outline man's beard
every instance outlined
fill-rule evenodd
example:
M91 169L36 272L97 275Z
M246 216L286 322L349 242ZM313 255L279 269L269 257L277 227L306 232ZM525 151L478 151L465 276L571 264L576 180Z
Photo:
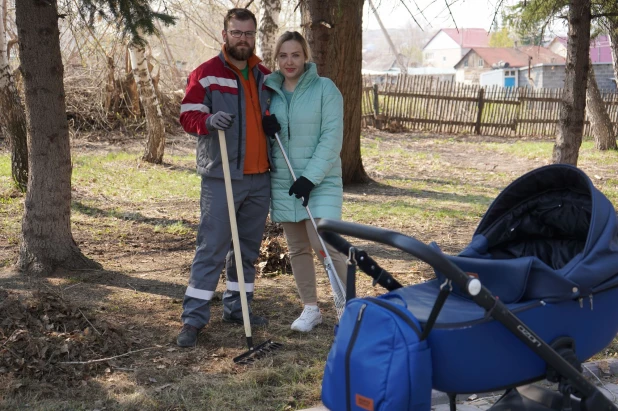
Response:
M254 48L250 46L250 44L245 42L244 44L247 48L242 50L237 47L241 44L237 44L236 46L230 46L229 42L230 41L226 40L226 49L229 55L236 60L241 61L247 61L254 51Z

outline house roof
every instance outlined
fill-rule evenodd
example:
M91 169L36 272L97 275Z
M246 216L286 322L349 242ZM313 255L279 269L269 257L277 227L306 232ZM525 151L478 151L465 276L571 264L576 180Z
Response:
M610 41L608 35L600 35L590 41L590 58L593 63L612 63L611 46ZM556 36L550 43L558 42L567 47L568 38L564 36Z
M464 28L460 29L450 28L444 28L446 29L441 29L433 36L428 41L423 48L424 48L441 32L443 32L453 39L461 48L484 47L488 47L490 37L487 31L481 28Z
M502 62L509 63L509 66L514 68L527 66L529 63L529 57L533 57L530 62L532 65L541 64L564 64L566 59L546 48L537 46L524 46L515 48L500 48L478 47L473 48L467 53L461 59L455 66L457 68L471 53L475 53L485 61L489 65L493 65Z

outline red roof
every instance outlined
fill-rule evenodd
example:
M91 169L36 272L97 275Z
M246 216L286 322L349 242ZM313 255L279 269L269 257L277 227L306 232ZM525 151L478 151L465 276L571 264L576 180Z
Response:
M528 66L530 56L531 58L530 65L543 64L564 64L566 59L546 48L537 46L523 46L516 48L500 48L476 47L470 50L454 67L458 66L470 53L474 52L482 58L486 64L491 65L501 62L509 63L509 66L515 68Z
M612 63L611 47L608 35L600 35L590 41L590 58L593 63ZM569 38L561 36L557 36L551 41L556 41L561 43L566 47Z
M471 28L463 29L448 28L440 30L449 36L463 48L482 47L488 47L489 45L490 36L486 30L481 28Z

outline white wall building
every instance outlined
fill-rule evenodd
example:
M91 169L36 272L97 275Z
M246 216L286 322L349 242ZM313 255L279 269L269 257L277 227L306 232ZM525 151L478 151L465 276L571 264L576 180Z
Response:
M489 35L487 31L483 29L470 28L472 29L441 29L430 39L423 49L423 67L451 68L473 47L488 47L489 43Z

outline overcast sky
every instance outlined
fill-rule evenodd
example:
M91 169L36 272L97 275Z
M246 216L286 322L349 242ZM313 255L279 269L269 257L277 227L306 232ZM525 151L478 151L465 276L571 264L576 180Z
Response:
M408 11L401 3L404 2L422 27L427 30L432 31L442 28L454 28L456 22L457 28L482 28L489 31L497 5L502 3L502 7L515 4L517 0L373 0L384 25L388 28L396 28L404 26L412 19ZM366 1L363 15L364 27L368 29L379 29L378 24ZM446 1L450 4L451 15L446 5Z

